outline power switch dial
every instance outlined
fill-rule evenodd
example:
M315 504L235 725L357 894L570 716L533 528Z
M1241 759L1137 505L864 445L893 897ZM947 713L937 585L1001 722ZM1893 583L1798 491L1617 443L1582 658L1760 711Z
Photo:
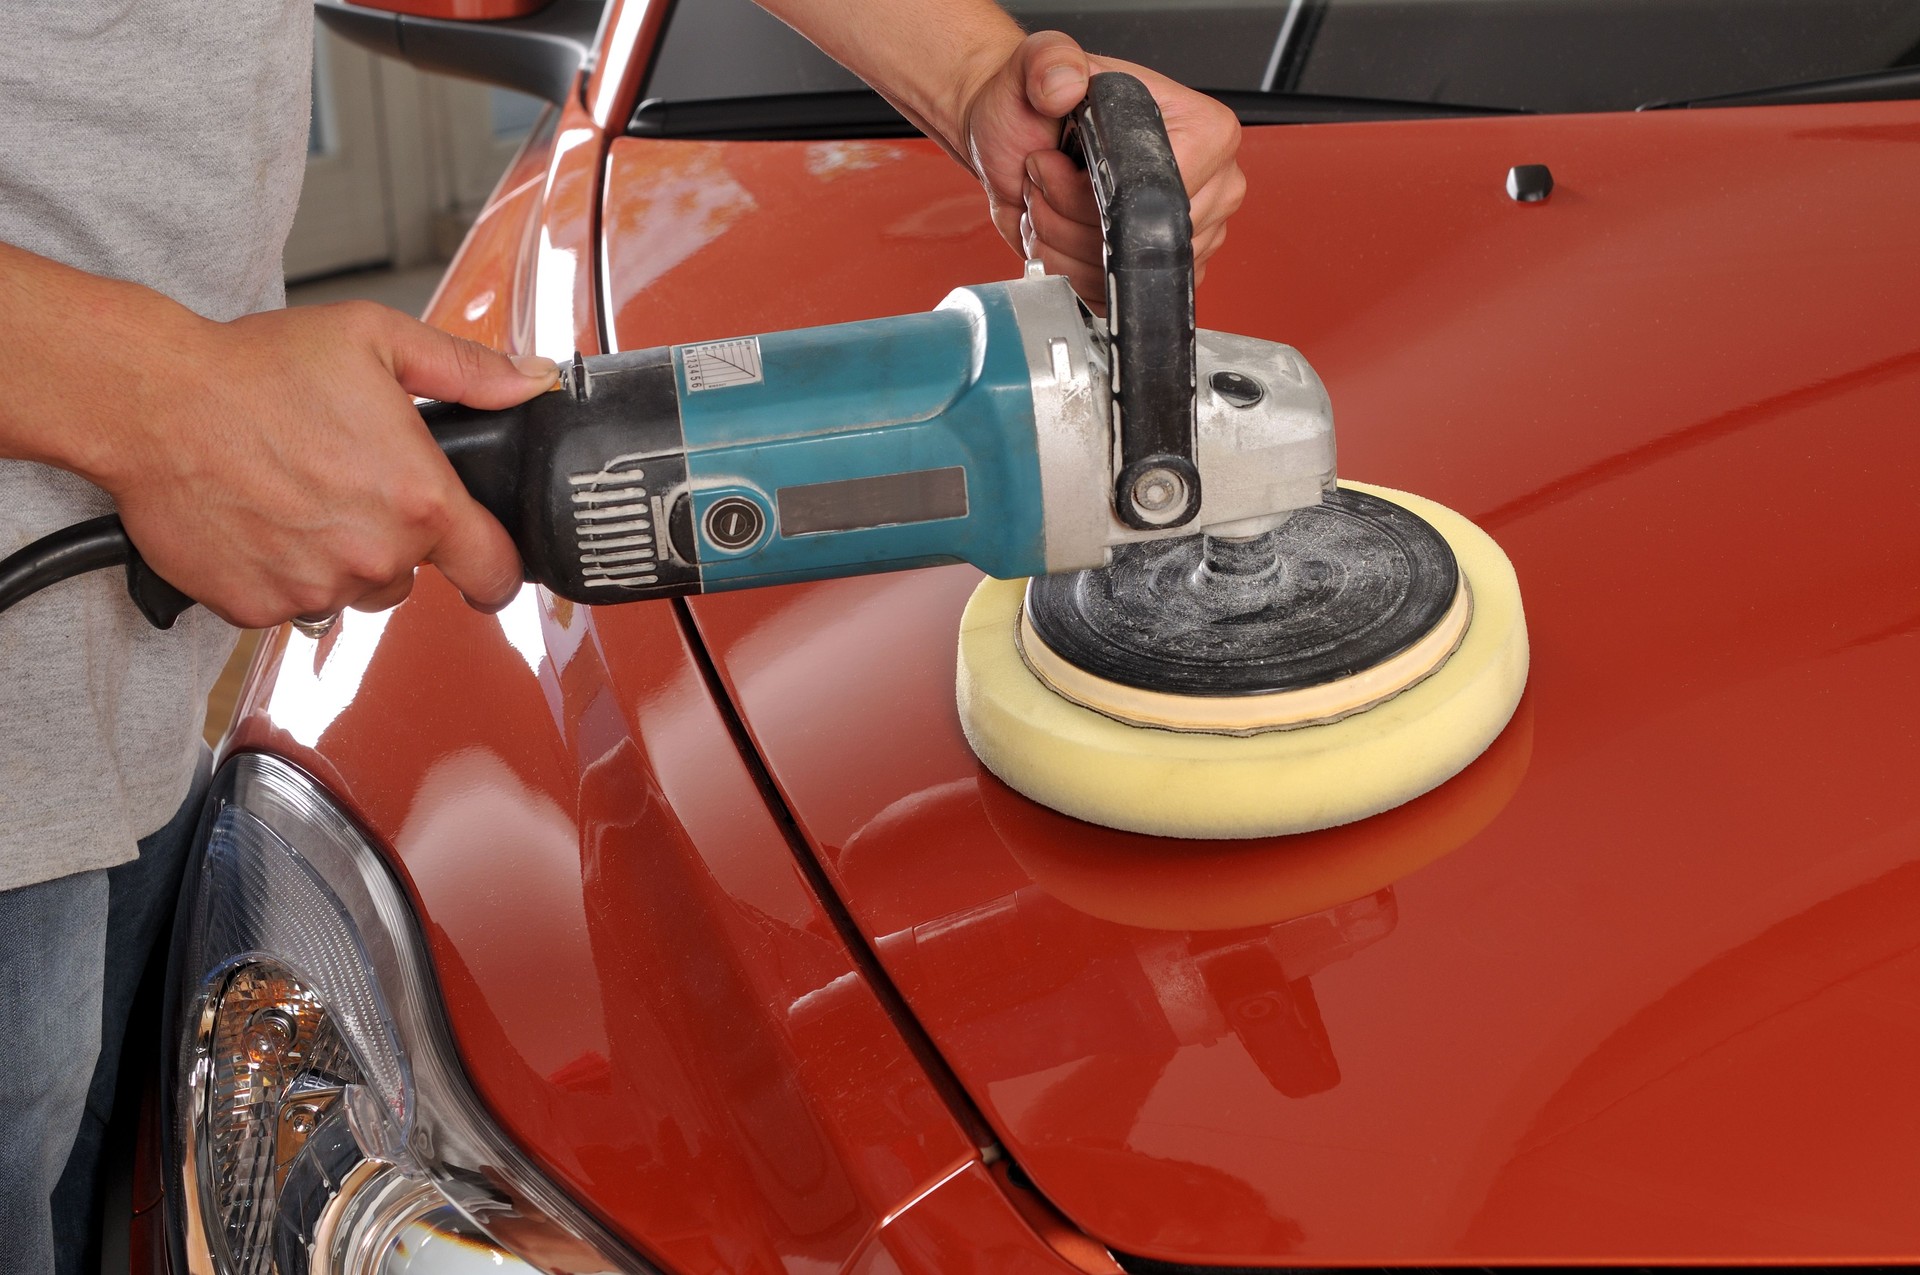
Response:
M736 552L749 548L759 540L765 528L765 515L756 503L743 497L729 496L716 501L706 512L703 523L706 538L717 548L726 552Z

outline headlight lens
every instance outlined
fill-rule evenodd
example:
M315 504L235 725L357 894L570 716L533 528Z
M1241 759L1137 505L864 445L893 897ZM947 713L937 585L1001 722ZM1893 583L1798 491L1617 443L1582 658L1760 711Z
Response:
M303 774L278 759L247 754L223 769L210 804L184 930L171 973L179 1052L171 1081L176 1257L187 1271L231 1275L444 1275L467 1271L537 1271L555 1274L651 1270L541 1176L486 1117L456 1063L425 958L400 891L375 851Z

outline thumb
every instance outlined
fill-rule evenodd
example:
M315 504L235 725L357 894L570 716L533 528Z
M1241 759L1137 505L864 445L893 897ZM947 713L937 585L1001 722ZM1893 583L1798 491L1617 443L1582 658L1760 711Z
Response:
M487 409L511 407L553 387L558 377L557 365L550 359L530 355L508 356L472 341L459 338L396 313L387 338L387 353L396 380L408 393Z
M1017 224L1028 191L1027 156L1058 147L1061 127L1057 121L1084 97L1089 73L1088 56L1070 36L1052 30L1028 36L976 93L964 116L965 152L990 196L996 223L1015 250L1021 249Z
M1052 119L1063 118L1086 97L1091 70L1088 56L1072 37L1060 31L1042 31L1028 37L1018 55L1022 63L1022 78L1028 103L1040 115Z

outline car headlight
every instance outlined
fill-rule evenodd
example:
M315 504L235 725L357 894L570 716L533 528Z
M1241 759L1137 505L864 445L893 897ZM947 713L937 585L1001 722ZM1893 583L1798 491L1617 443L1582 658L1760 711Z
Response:
M458 1066L423 949L402 893L378 854L302 772L276 758L245 754L222 770L207 809L170 978L177 1053L167 1087L175 1201L172 1236L179 1269L209 1275L434 1275L467 1271L615 1272L652 1270L542 1176L487 1117Z

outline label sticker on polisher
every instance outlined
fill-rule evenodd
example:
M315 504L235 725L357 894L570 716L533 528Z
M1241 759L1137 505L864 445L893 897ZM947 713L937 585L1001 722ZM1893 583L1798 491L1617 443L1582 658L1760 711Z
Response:
M694 392L762 383L764 379L760 346L756 336L682 347L688 390Z

